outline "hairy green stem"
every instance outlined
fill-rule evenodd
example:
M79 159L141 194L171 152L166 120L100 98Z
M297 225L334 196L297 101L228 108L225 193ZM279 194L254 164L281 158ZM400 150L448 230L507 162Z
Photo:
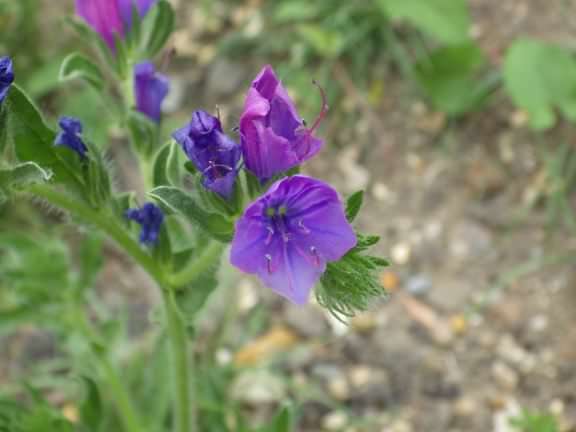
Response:
M171 347L173 366L173 371L175 398L175 426L174 430L178 432L191 432L196 431L195 411L192 406L190 372L191 364L188 351L187 336L185 322L178 308L173 290L166 290L163 296L167 325L167 329Z
M177 287L181 287L194 281L213 266L220 256L224 248L223 244L217 241L213 241L206 246L201 254L193 260L194 261L181 271L172 275L169 279L171 286Z
M166 288L168 284L165 277L160 268L150 255L145 252L138 243L127 234L126 229L116 222L114 217L110 214L92 208L82 203L72 199L48 186L40 185L30 185L27 190L35 195L45 199L52 204L65 210L91 224L96 226L104 231L140 265L144 268L151 277L157 282L159 286Z

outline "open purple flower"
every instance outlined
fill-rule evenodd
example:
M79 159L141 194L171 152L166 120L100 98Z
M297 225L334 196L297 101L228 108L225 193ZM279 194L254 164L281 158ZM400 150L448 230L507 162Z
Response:
M266 181L275 175L296 166L315 155L322 147L323 141L313 136L313 132L317 128L327 109L324 94L322 90L323 105L320 115L311 128L307 128L303 120L298 116L294 104L271 67L267 64L253 82L246 98L243 114L240 119L240 125L241 143L246 167L262 181Z
M9 57L5 56L0 58L0 104L3 102L7 95L10 87L14 80L13 65L12 61Z
M147 245L155 245L158 241L161 228L164 219L164 215L160 208L154 204L149 202L144 204L141 208L131 209L127 210L125 214L127 218L136 222L141 225L140 242Z
M330 186L318 180L306 176L298 175L279 180L272 185L268 192L249 206L237 223L230 256L231 263L245 272L257 274L264 284L296 304L303 304L307 302L311 290L325 270L327 261L337 261L356 245L356 236L345 216L342 204L336 191Z
M83 130L83 126L79 119L72 117L64 116L59 119L59 124L61 131L57 134L54 145L67 147L76 152L82 159L86 159L86 153L88 150L81 136Z
M193 113L190 123L172 134L173 138L179 143L188 157L203 176L203 185L208 189L219 194L226 199L231 196L238 171L238 166L241 156L240 146L223 132L219 119L202 110L198 110Z
M153 63L149 62L143 62L138 64L134 68L134 85L136 104L137 110L143 113L156 122L160 122L161 116L161 109L162 103L169 91L169 81L166 76L156 71Z
M115 50L114 34L118 37L123 38L130 29L132 22L132 5L136 6L141 17L144 17L150 8L157 0L76 0L76 12L80 16L98 33L111 49Z

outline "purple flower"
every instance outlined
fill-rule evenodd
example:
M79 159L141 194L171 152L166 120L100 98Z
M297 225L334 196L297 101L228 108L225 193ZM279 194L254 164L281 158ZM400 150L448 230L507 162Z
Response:
M12 61L9 57L5 56L0 58L0 104L3 102L8 93L10 87L14 80L13 65Z
M76 12L80 16L97 32L112 50L115 50L114 34L122 39L131 27L131 10L133 2L137 7L141 17L145 16L149 9L157 0L76 0Z
M324 94L322 90L323 105L321 113L311 128L306 128L305 124L296 111L294 104L271 67L267 64L253 82L246 98L243 114L240 119L240 125L241 143L246 167L256 175L261 181L265 181L277 174L298 165L316 154L322 147L323 141L313 136L313 132L317 128L327 109Z
M147 245L155 245L158 240L161 227L164 219L164 215L160 208L152 203L146 203L140 208L126 210L125 216L129 219L134 221L141 225L140 242Z
M310 291L325 270L327 261L337 261L356 245L356 236L345 216L342 204L335 190L323 182L306 176L296 175L275 182L267 193L251 204L237 222L230 255L231 263L245 272L257 274L264 284L296 304L303 304L307 302Z
M190 123L172 134L173 138L179 143L188 157L203 176L203 185L208 189L219 194L225 198L230 198L238 172L238 166L241 156L240 146L223 132L219 119L202 110L198 110L193 113Z
M61 130L57 135L54 144L57 146L64 146L69 148L79 154L82 159L86 159L86 153L88 150L81 136L83 128L82 124L78 118L64 116L59 119L59 125Z
M143 62L136 65L134 69L134 85L136 104L136 109L156 122L160 122L161 116L161 106L164 99L167 95L169 91L169 79L164 75L155 71L154 63L148 62Z

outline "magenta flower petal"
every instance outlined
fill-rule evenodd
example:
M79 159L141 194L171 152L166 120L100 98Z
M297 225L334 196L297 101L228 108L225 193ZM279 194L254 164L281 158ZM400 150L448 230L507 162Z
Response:
M253 82L246 99L244 109L240 121L241 143L246 166L253 173L262 181L268 180L275 175L296 166L315 155L322 147L323 141L313 136L314 129L319 125L318 120L312 128L306 128L303 121L298 115L293 102L270 66L265 66ZM323 106L321 117L325 114Z
M115 50L114 33L121 37L125 36L123 20L120 11L118 0L76 0L76 13L80 16L97 32L112 50Z
M154 121L159 122L161 118L161 109L162 103L169 91L169 79L164 75L155 71L154 63L148 62L144 62L136 65L134 69L134 85L136 104L136 109L146 115Z
M356 245L356 236L345 216L343 207L336 191L325 183L309 177L299 175L283 179L273 184L269 191L249 206L237 223L230 256L231 263L243 271L258 275L265 285L297 304L306 303L311 290L325 270L327 262L339 260L347 252Z

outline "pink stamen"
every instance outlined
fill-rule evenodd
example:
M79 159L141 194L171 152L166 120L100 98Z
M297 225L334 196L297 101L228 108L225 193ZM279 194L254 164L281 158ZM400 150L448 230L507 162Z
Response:
M272 274L273 270L272 269L272 258L270 254L266 254L265 257L265 258L267 262L267 270L269 274Z

